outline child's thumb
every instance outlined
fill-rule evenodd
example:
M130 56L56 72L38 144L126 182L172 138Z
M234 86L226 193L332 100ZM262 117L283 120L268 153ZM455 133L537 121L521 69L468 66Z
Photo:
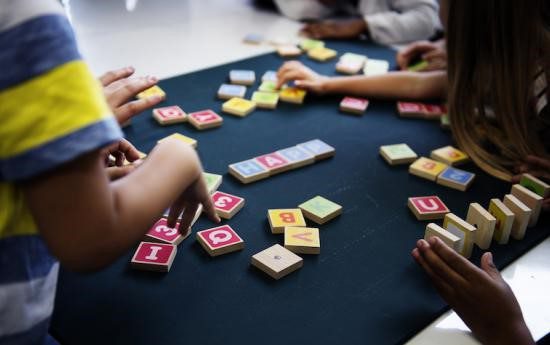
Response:
M481 268L492 278L496 280L497 279L502 280L501 274L497 268L494 264L492 254L491 252L487 252L482 255L481 260Z

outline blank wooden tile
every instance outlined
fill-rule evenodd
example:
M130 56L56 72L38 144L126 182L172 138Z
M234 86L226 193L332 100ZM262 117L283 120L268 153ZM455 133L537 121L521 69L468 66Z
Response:
M494 232L497 220L493 215L483 208L480 204L476 203L471 203L469 207L466 219L466 222L476 227L477 229L476 234L476 238L475 243L482 249L487 249L490 247Z
M280 245L276 244L252 256L251 260L251 264L266 273L273 278L277 280L293 272L302 267L303 263L303 259Z
M512 238L519 240L524 238L531 214L531 209L528 207L513 195L509 194L505 196L503 201L505 206L507 206L514 214L514 221L512 225L511 234Z

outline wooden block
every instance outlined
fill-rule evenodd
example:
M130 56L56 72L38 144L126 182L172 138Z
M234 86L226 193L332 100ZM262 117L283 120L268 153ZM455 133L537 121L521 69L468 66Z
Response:
M174 245L178 245L186 238L190 235L191 231L186 231L184 235L183 235L178 231L180 223L178 222L174 228L167 227L167 218L162 218L157 221L145 235L144 241L148 242L161 243L165 243Z
M342 55L339 59L339 61L344 61L346 62L351 61L356 62L360 62L364 64L368 59L368 57L364 55L347 52L343 54Z
M276 152L271 153L267 154L254 158L256 162L269 171L270 175L274 175L292 169L293 167L291 163L281 155Z
M442 240L445 244L454 250L454 251L459 252L461 239L438 225L434 223L429 223L426 227L425 232L424 239L427 240L432 237L437 237Z
M440 198L436 196L423 196L419 197L410 197L408 200L408 206L418 220L426 220L443 219L447 213L451 212L450 211Z
M300 254L320 254L320 241L319 230L318 228L296 227L285 227L284 232L284 247L289 250L295 253Z
M255 72L250 70L231 70L230 73L229 77L230 81L232 84L243 85L250 85L254 84L255 80Z
M399 114L401 117L414 118L424 118L425 110L424 104L420 103L406 102L397 102L397 110Z
M223 124L223 118L219 115L213 111L209 109L204 110L188 114L188 120L195 128L199 130L203 130L212 128L219 127Z
M136 164L136 162L140 162L138 164L142 162L147 156L147 154L143 152L139 151L138 150L139 159L133 162L131 162L126 159L124 160L123 165L127 165ZM113 159L115 162L114 158L113 156ZM111 155L110 157L112 157Z
M364 62L349 60L351 61L344 61L340 60L336 65L336 71L343 74L352 75L359 73L363 68L364 66Z
M275 234L280 234L284 233L284 227L305 227L306 225L301 209L270 209L267 214L272 233Z
M469 158L467 154L451 146L446 146L432 151L430 157L435 160L454 166L468 162Z
M257 45L261 44L263 42L264 38L262 35L258 34L250 33L251 34L247 34L243 39L243 42L248 44Z
M277 151L276 152L287 160L290 164L293 169L301 167L315 163L315 156L307 151L296 146L295 146Z
M361 98L348 97L344 97L340 104L340 109L341 111L350 113L360 115L364 114L369 104L369 101L365 99Z
M252 102L256 103L256 104L258 108L269 109L275 109L278 103L279 97L278 93L269 92L255 91L251 99Z
M363 70L364 74L368 76L373 76L386 74L389 70L389 62L384 60L370 59L368 59Z
M254 159L251 159L229 165L229 173L236 178L241 182L245 184L253 182L269 177L270 174L268 169L265 168L261 165Z
M301 55L303 51L299 49L299 48L294 45L282 45L277 47L277 53L282 57L296 57Z
M446 108L444 106L431 104L424 104L424 119L431 120L436 120L440 121L441 116L447 112Z
M260 86L258 90L262 92L278 93L281 90L277 89L276 88L276 81L263 81Z
M215 191L211 196L216 212L220 218L226 219L230 219L239 211L244 207L245 201L243 198L233 195L219 191Z
M274 46L290 45L294 44L295 45L297 43L285 36L275 36L270 38L269 39L268 43Z
M256 107L256 103L245 99L239 98L232 98L224 103L223 103L222 107L222 111L237 116L244 117L254 111Z
M134 254L131 260L131 266L136 269L159 272L169 272L177 251L176 245L161 243L141 242Z
M322 62L328 61L328 60L332 59L337 56L337 52L335 50L326 48L324 47L317 47L319 48L315 48L308 50L308 57L309 57L314 60Z
M157 85L155 85L139 93L135 96L139 99L143 99L148 98L154 96L160 96L162 100L166 99L166 93Z
M504 205L508 207L514 214L514 221L512 225L511 231L511 235L513 239L519 240L523 239L530 219L531 213L531 209L528 207L513 195L509 194L504 197Z
M406 69L409 71L413 72L417 72L423 70L428 66L428 62L424 60L420 60L422 61L416 63L416 64L411 65Z
M476 234L476 238L475 243L482 249L488 249L490 246L493 237L496 224L496 218L479 204L477 203L470 203L466 219L466 222L476 227L477 229Z
M228 100L235 97L240 98L244 98L244 97L246 93L246 86L240 85L222 84L218 90L217 95L219 99Z
M197 148L198 144L196 140L189 137L183 135L179 133L175 133L173 134L168 136L162 139L158 140L157 144L158 143L160 143L166 140L171 139L175 139L183 142L187 144L192 146L193 148Z
M244 242L240 236L228 225L221 226L197 232L196 237L197 240L209 255L213 257L241 250L244 248Z
M446 112L446 114L441 115L440 119L440 123L441 127L442 128L447 130L451 128L450 116Z
M531 227L535 226L537 223L542 209L543 197L539 195L525 187L519 184L512 185L511 194L513 195L524 204L531 209L531 214L528 226Z
M282 89L279 94L280 100L285 102L297 104L303 104L305 98L307 94L305 90L294 87L289 87Z
M409 164L415 161L418 157L416 153L406 144L403 143L401 144L385 145L380 147L380 152L381 156L385 159L388 164L393 165L405 164Z
M446 230L450 232L456 236L460 238L460 243L458 252L465 257L468 258L470 257L473 249L473 244L476 239L477 235L476 233L477 229L472 225L468 223L452 213L449 213L445 215L443 226Z
M511 230L514 220L515 216L513 212L498 199L491 199L488 211L496 218L496 222L495 229L493 237L499 244L504 244L508 243Z
M300 42L300 48L305 51L308 51L315 48L321 48L325 46L325 44L323 41L312 39L305 39Z
M167 125L185 122L187 121L187 114L178 106L168 106L170 107L157 108L153 109L152 113L156 121L161 125Z
M313 155L314 155L316 161L324 159L329 158L335 155L335 148L327 144L318 138L313 140L296 145L298 147Z
M280 245L276 244L252 256L251 260L251 264L266 273L273 278L277 280L293 272L302 267L303 263L303 259Z
M441 185L445 186L462 191L466 191L472 183L475 177L475 174L462 170L451 167L447 167L437 178L437 183Z
M409 170L410 173L419 177L421 177L432 181L436 181L439 174L444 171L447 167L447 165L443 163L439 162L424 157L420 157L422 158L417 159L414 163L410 165Z
M529 189L544 198L550 197L550 185L537 178L530 174L523 174L520 181L521 185Z
M221 184L223 180L223 176L221 175L204 172L203 173L203 177L207 186L207 191L211 194L217 190Z
M276 71L266 71L263 75L261 79L262 82L270 81L276 83L278 80Z
M315 196L315 197L303 203L298 206L302 211L303 215L308 219L320 225L325 223L329 221L342 214L342 206L327 199L321 196Z

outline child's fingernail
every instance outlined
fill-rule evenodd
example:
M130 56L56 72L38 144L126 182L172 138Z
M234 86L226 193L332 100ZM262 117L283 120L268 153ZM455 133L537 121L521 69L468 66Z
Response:
M154 76L148 76L148 81L151 82L156 82L159 80Z

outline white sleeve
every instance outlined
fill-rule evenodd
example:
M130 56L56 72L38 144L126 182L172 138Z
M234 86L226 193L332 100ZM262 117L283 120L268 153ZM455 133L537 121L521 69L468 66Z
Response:
M275 3L282 14L287 17L294 20L317 19L321 19L326 17L330 15L332 11L328 8L319 3L319 1L315 0L275 0Z
M381 5L378 12L365 12L364 8L369 6L363 6L363 15L369 29L370 35L373 41L383 44L392 44L405 43L420 40L427 39L434 35L437 29L441 27L438 15L438 3L434 0L381 0L386 3L386 10Z

